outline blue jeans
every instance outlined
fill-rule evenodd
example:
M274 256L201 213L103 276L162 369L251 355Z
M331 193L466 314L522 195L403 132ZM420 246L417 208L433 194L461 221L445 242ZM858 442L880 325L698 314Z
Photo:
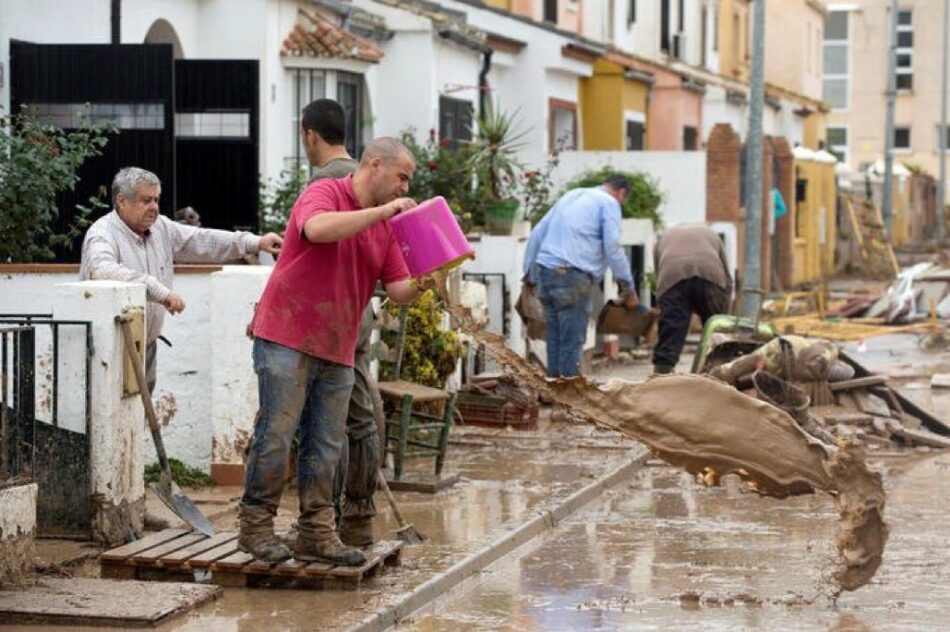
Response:
M566 267L552 269L539 266L538 271L539 298L545 308L547 323L547 333L546 338L548 362L548 377L572 377L580 374L581 357L592 307L593 277L578 269Z
M272 522L282 494L292 442L299 426L301 431L297 466L300 508L299 529L301 534L320 539L333 537L335 522L333 503L333 478L345 436L346 418L354 377L352 368L317 358L256 337L253 348L254 371L258 374L260 410L246 467L244 496L241 503L242 519L258 524Z

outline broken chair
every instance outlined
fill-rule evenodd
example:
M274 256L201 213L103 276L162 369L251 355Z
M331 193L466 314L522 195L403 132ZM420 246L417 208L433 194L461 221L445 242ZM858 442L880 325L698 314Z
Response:
M399 312L399 325L396 342L394 380L378 382L379 391L386 403L385 439L384 452L394 456L394 481L402 477L405 459L412 456L435 457L435 477L440 476L444 465L456 394L401 379L408 307L402 306ZM421 407L440 410L437 414L421 411Z

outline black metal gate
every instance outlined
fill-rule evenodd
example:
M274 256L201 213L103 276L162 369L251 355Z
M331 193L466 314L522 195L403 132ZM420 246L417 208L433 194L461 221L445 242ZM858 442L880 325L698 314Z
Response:
M259 63L255 60L175 60L176 146L177 207L191 206L200 214L202 225L215 228L258 230L259 123Z
M112 121L118 128L118 133L111 136L102 156L87 160L78 173L80 180L75 190L62 194L58 200L60 229L66 226L74 219L76 203L84 203L92 195L108 192L113 177L120 168L132 165L147 169L157 174L163 181L161 208L163 213L170 214L175 200L173 114L174 95L172 47L167 44L116 45L104 44L36 44L19 41L10 41L11 90L11 111L16 112L24 105L34 109L39 119L67 130L78 127L84 117L94 121ZM61 260L77 259L79 244L75 244L71 250L59 253Z
M113 122L119 131L111 137L101 156L88 160L79 171L80 181L74 191L64 193L58 200L58 228L63 229L73 220L77 203L84 203L92 195L108 194L113 176L123 166L138 166L156 173L162 182L161 212L168 216L182 206L191 206L200 213L204 227L257 229L259 161L259 91L257 60L174 60L171 44L37 44L11 40L11 110L28 105L40 120L71 131L84 120ZM78 260L79 242L57 254L60 261Z
M0 471L4 477L25 476L38 483L37 513L37 535L89 538L92 515L89 426L91 409L90 366L92 352L91 325L88 321L51 320L48 316L18 315L1 315L0 320L0 361L2 373L0 388L0 434L3 440L0 455ZM69 387L80 390L78 401L67 419L63 419L61 367L69 364L79 370ZM72 352L67 358L62 352L64 331L74 344L69 345ZM41 390L40 404L49 418L40 420L37 405L37 390ZM42 332L44 344L37 344L37 331ZM40 346L50 349L49 355L37 352Z

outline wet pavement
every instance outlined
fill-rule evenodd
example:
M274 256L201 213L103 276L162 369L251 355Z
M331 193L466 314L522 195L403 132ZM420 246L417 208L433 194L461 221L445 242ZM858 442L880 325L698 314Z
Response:
M427 632L456 630L793 629L852 630L930 629L942 627L950 603L950 552L946 547L950 531L946 478L950 455L891 459L879 464L885 473L889 498L886 514L892 532L882 568L869 586L842 596L834 606L821 594L820 585L833 560L834 511L830 497L821 494L775 501L741 493L730 486L708 489L695 484L689 476L665 466L645 466L632 482L619 486L542 538L541 543L527 554L497 563L472 589L434 607L439 613L417 617L410 627Z
M832 603L825 594L834 559L835 511L830 497L822 494L778 500L743 494L728 477L721 488L703 488L688 475L655 461L641 470L632 482L616 487L541 539L533 549L494 564L475 586L437 602L405 626L427 632L455 630L810 629L843 631L936 629L944 627L945 612L950 612L950 551L946 547L950 530L947 473L950 469L950 455L923 448L915 450L882 450L872 463L884 473L888 499L885 516L892 530L881 568L871 584ZM950 370L950 353L923 350L920 335L884 336L846 345L846 349L871 371L892 376L892 384L914 402L950 421L950 390L931 390L931 374ZM644 363L608 366L598 371L597 378L645 379L650 368ZM688 370L689 357L683 356L677 370Z
M820 596L819 583L833 562L834 507L825 494L777 500L741 494L728 478L723 488L705 489L683 473L657 463L645 467L527 547L491 566L476 583L442 598L404 626L420 630L497 629L520 630L704 629L793 628L841 630L916 629L940 626L942 612L950 610L950 554L943 547L950 536L944 475L950 467L950 455L920 450L878 458L889 491L886 515L892 531L882 568L871 585L842 597L836 606ZM447 473L460 473L462 482L437 494L395 493L407 519L432 539L404 550L403 565L368 581L359 592L279 589L227 589L223 598L159 629L166 630L292 630L339 629L356 624L488 543L622 463L630 462L639 447L586 425L551 424L545 419L531 432L459 427L453 430ZM921 352L916 335L872 339L852 353L871 370L895 376L894 385L919 404L950 420L950 391L930 391L929 374L950 370L950 354ZM196 499L220 529L235 529L238 487L195 492ZM648 360L625 365L611 364L601 368L595 378L645 379L651 370ZM377 496L376 538L391 538L397 526L381 494ZM278 517L278 528L287 528L296 514L296 495L288 491ZM431 470L431 459L412 462L412 471ZM692 358L685 353L677 370L687 372Z

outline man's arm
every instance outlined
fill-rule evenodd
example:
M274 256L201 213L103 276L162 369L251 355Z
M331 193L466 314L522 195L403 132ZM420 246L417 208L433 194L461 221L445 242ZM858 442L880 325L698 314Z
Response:
M725 272L725 276L727 283L725 290L731 295L733 283L733 278L726 255L723 240L719 238L718 233L716 237L718 244L718 252L720 261Z
M159 220L167 231L171 245L174 261L180 263L218 263L239 259L246 255L259 252L264 238L245 231L228 231L196 227L176 222L161 216Z
M170 289L153 276L127 266L120 263L117 249L109 240L102 236L88 235L84 242L82 252L82 267L88 279L99 280L110 280L145 284L148 302L164 303L169 296L173 294Z
M409 279L406 279L385 284L384 288L386 293L390 300L400 305L411 303L421 294L421 290L416 283Z
M532 284L536 281L531 276L541 245L544 240L550 224L550 219L554 211L553 206L532 231L527 245L523 267L523 280L527 283Z
M400 212L413 208L417 204L410 198L398 198L386 204L357 211L337 212L320 212L310 216L304 223L303 233L307 240L313 243L330 243L344 240L379 222L387 219Z
M602 228L602 243L604 255L616 281L627 286L628 290L635 290L631 266L622 248L621 241L621 211L618 203L614 201L612 204L605 203L601 208Z

